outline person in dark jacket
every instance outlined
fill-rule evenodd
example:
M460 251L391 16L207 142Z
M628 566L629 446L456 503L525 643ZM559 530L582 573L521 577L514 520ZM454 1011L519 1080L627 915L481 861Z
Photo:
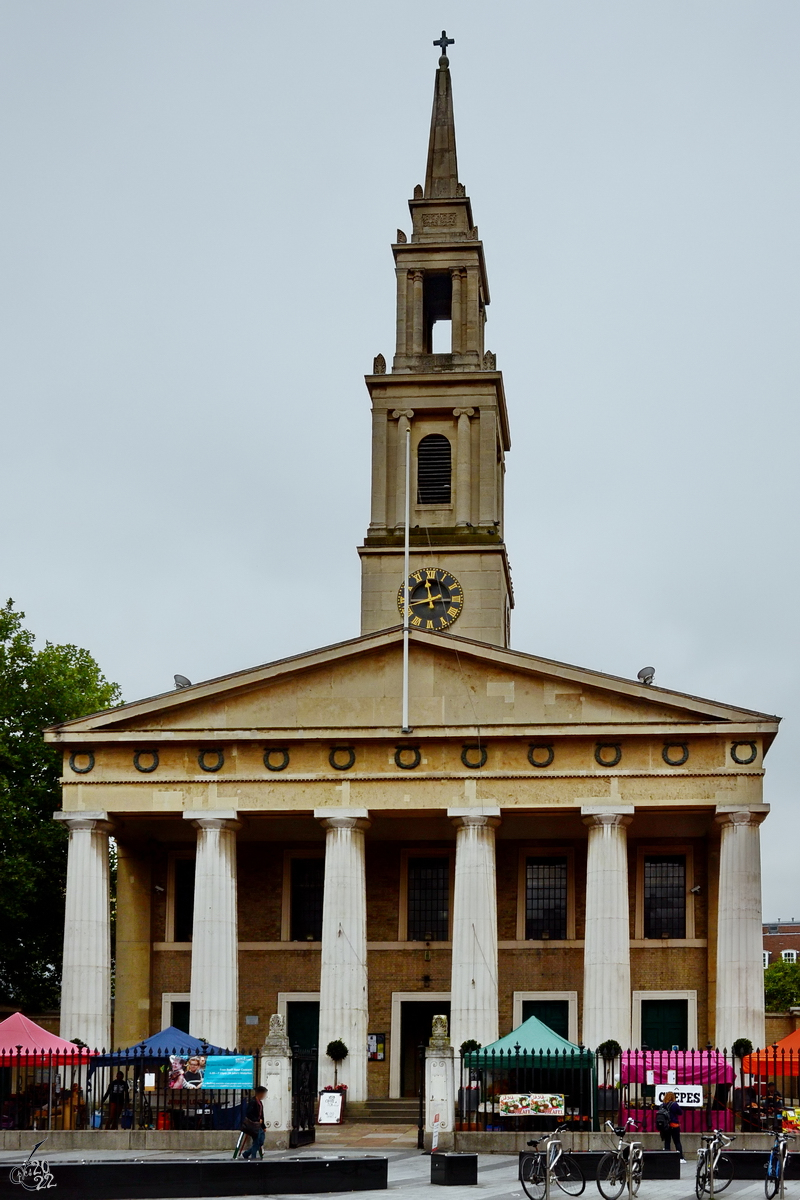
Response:
M129 1086L122 1071L118 1071L115 1078L109 1085L102 1099L110 1101L106 1129L118 1129L120 1115L129 1106Z
M669 1125L661 1135L664 1145L664 1150L670 1150L670 1141L679 1153L681 1163L685 1163L680 1134L680 1118L682 1111L676 1100L675 1093L670 1091L665 1094L663 1100L663 1106L667 1111L669 1118Z
M249 1127L247 1131L251 1139L251 1146L241 1155L242 1159L254 1160L261 1151L265 1138L265 1130L263 1106L263 1099L267 1092L266 1087L260 1086L255 1089L254 1095L250 1100L247 1107L245 1117Z

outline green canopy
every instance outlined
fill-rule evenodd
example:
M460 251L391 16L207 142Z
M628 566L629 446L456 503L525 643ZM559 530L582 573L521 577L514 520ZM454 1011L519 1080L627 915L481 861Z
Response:
M573 1044L556 1033L533 1014L517 1028L491 1044L464 1055L465 1065L484 1068L527 1067L569 1069L583 1069L594 1067L594 1056L591 1051Z

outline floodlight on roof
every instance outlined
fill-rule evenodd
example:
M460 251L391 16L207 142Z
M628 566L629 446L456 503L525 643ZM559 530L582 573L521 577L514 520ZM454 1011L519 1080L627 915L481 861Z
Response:
M655 668L651 666L646 666L639 671L637 677L642 684L648 686L652 684L655 673Z
M192 685L191 681L186 677L180 674L174 674L174 680L176 689L191 687Z

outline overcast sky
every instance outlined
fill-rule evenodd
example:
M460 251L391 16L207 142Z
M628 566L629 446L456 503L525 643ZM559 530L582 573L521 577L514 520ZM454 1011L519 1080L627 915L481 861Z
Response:
M170 689L175 671L197 681L358 634L359 566L355 550L368 521L370 415L363 377L377 352L393 353L395 288L390 243L409 222L406 200L423 177L439 30L449 31L460 168L485 245L492 293L486 339L505 375L513 444L507 463L507 538L516 589L513 647L626 677L653 663L659 685L784 716L784 726L767 760L766 796L774 809L763 830L765 917L798 917L797 456L800 7L795 0L615 0L281 3L268 0L8 0L0 5L0 340L3 397L0 580L40 638L86 646L129 700Z

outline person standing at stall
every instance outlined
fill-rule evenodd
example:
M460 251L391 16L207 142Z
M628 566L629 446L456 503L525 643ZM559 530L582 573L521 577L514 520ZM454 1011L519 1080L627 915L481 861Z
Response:
M130 1099L129 1086L121 1069L109 1085L102 1099L109 1101L109 1108L106 1129L118 1129L120 1115L128 1107Z
M679 1154L681 1163L685 1163L680 1134L680 1118L682 1111L677 1102L675 1093L671 1091L664 1095L663 1101L658 1110L656 1119L657 1127L662 1139L665 1152L669 1150L671 1142Z

